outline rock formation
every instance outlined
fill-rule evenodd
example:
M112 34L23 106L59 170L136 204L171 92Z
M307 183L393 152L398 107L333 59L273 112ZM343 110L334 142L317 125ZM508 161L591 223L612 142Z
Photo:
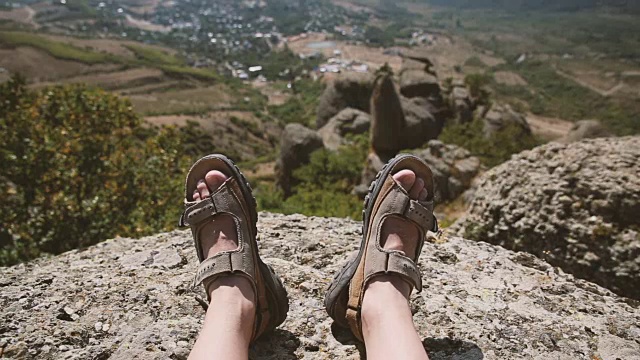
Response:
M350 134L354 135L366 133L369 129L371 124L371 119L369 114L359 110L350 108L346 108L330 119L323 127L318 130L318 133L321 137L324 143L324 147L330 150L337 150L340 146L345 145L345 137Z
M557 140L560 142L565 143L569 143L579 141L584 139L606 137L613 136L598 120L582 120L575 123L568 134Z
M531 130L528 123L523 115L515 111L508 105L502 105L494 104L483 117L484 126L483 130L486 137L489 137L508 126L515 126L520 129L522 134L531 134Z
M445 144L437 140L433 140L428 143L428 148L413 151L412 153L421 158L429 165L433 172L437 202L454 200L472 185L472 181L480 171L481 167L480 161L477 157L473 156L465 149L455 145Z
M294 170L301 165L308 162L310 154L314 151L323 147L323 143L322 139L316 132L305 127L299 124L290 124L285 127L282 137L279 157L276 164L277 181L278 185L284 192L287 197L290 193L291 189L291 176Z
M186 359L203 322L204 312L200 303L204 295L199 287L195 294L190 287L197 264L190 233L186 231L174 231L137 240L121 238L107 241L84 250L76 250L51 258L41 258L30 263L0 269L0 359L110 359L117 360ZM598 286L575 278L531 255L511 252L490 244L443 236L425 244L420 262L425 290L412 296L411 304L417 329L432 360L454 359L483 360L506 359L636 359L640 357L640 313L638 303L621 298ZM339 343L331 333L331 321L323 307L323 294L333 275L359 244L361 223L343 219L290 216L260 213L260 253L282 278L290 297L290 315L280 328L250 347L250 359L358 359L356 347Z
M329 84L321 96L317 110L317 120L316 125L318 129L322 127L334 116L344 109L349 107L369 113L370 109L370 99L373 86L374 78L373 74L367 73L346 73L342 74Z
M394 85L390 74L386 74L377 76L371 98L371 106L370 104L372 122L370 131L371 147L372 151L384 158L388 158L392 157L400 151L405 145L403 141L403 135L406 130L406 124L401 102Z
M491 170L483 176L468 214L456 224L459 233L468 238L497 244L513 250L529 252L579 277L592 281L630 298L640 299L640 176L640 137L596 139L570 144L551 143L516 155L509 161Z

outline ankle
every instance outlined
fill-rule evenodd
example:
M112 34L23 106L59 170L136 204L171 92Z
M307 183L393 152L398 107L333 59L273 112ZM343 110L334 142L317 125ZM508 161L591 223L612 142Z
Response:
M383 317L394 316L399 312L404 312L409 310L409 304L408 299L411 288L406 282L396 276L383 275L375 278L366 287L362 305L361 315L364 324L368 319L378 321Z
M249 280L239 275L232 275L230 276L224 276L217 279L206 287L208 289L212 305L219 309L223 309L225 313L236 316L241 316L242 320L250 318L252 321L255 316L255 310L256 308L254 291Z

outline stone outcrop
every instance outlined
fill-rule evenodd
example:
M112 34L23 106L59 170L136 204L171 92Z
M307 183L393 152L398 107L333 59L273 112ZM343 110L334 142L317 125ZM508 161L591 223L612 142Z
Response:
M468 238L485 241L519 251L527 251L581 278L588 279L628 297L640 300L640 176L640 137L627 137L588 140L571 144L551 143L516 155L509 161L491 170L482 177L468 214L456 224L459 233Z
M276 164L277 181L278 185L284 192L286 197L290 194L291 188L291 177L294 170L309 161L309 157L312 152L323 147L323 141L318 133L299 124L290 124L285 127L282 137L279 157Z
M376 153L384 157L392 157L399 151L406 146L403 141L403 136L406 130L406 124L402 106L390 74L380 75L376 80L371 97L371 116L372 120L370 133L371 143L371 149Z
M322 127L334 116L344 109L349 107L369 113L370 109L370 99L373 87L374 79L373 74L367 73L344 73L331 82L324 91L320 98L317 110L317 116L316 125L318 129Z
M471 187L473 179L477 176L481 169L480 161L477 157L473 156L465 149L455 145L445 144L437 140L433 140L428 143L427 148L413 151L413 154L423 159L430 167L433 173L436 193L435 196L437 202L454 200L459 196L467 189Z
M402 135L402 145L401 149L408 149L420 147L426 142L433 139L437 139L441 132L444 126L444 118L439 115L439 109L434 106L429 100L419 97L409 99L401 96L402 107L406 124L406 127Z
M202 291L192 292L189 287L198 264L189 231L176 231L135 240L121 238L107 241L92 247L0 270L0 357L7 359L108 359L117 360L186 359L203 322ZM456 359L483 360L506 359L636 359L640 357L640 313L638 303L621 298L594 284L575 278L531 255L511 252L487 243L443 236L425 244L419 264L423 275L424 291L412 295L411 304L417 329L432 360ZM332 336L330 319L323 307L324 292L334 274L359 244L361 223L342 219L289 216L261 213L259 222L260 250L263 258L282 278L290 297L290 315L280 328L250 347L250 359L357 359L357 347L342 344Z
M523 114L516 112L508 105L504 105L494 104L482 118L484 125L483 130L485 137L490 137L495 133L509 126L515 126L521 130L521 134L531 134L531 130L527 121Z
M609 137L613 135L597 120L583 120L575 123L571 129L568 134L557 140L560 142L565 143L569 143L591 138Z
M348 135L355 135L362 134L368 131L371 125L371 117L366 113L356 109L346 108L330 119L318 132L323 141L325 149L336 150L341 146L345 144L345 137Z
M452 83L452 89L449 95L449 102L453 115L452 121L457 124L471 122L474 116L475 105L472 99L469 91L464 83L465 82L457 81Z

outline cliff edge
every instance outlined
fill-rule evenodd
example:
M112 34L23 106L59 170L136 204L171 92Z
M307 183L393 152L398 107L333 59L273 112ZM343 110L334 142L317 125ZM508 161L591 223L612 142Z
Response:
M116 238L92 247L0 270L0 359L185 359L201 326L204 314L198 295L189 289L197 263L190 235L187 231L176 231L138 239ZM420 262L425 290L412 296L415 324L432 359L640 359L640 312L638 302L621 297L597 285L575 278L529 254L512 252L494 245L444 235L425 244ZM256 343L251 350L251 359L340 359L359 358L357 347L341 344L332 335L331 322L323 307L324 290L347 256L356 249L361 234L360 223L342 219L261 213L259 223L261 255L281 276L290 296L291 309L287 320L274 334Z

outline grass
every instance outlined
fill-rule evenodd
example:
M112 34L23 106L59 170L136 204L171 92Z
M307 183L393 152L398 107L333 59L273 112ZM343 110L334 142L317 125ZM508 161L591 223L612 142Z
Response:
M640 105L637 101L605 97L574 82L561 76L547 63L538 61L531 61L518 65L503 65L495 69L517 72L528 82L529 86L512 86L492 84L498 97L509 97L524 101L529 104L531 110L534 114L576 121L586 119L598 119L611 130L618 135L640 134L640 122L636 120L640 115Z
M56 58L81 62L87 64L93 64L113 62L119 63L123 60L113 55L102 53L80 48L67 44L42 37L32 33L20 32L4 31L0 33L0 44L8 45L12 47L23 46L29 46L43 51Z
M152 47L133 45L124 45L136 55L136 59L128 59L114 55L81 48L65 43L46 38L33 33L10 31L0 31L0 44L12 47L23 46L29 46L45 52L58 59L75 61L90 65L104 63L118 63L133 66L146 66L162 70L166 75L178 78L193 78L207 82L220 82L220 76L213 69L193 68L188 66L180 59L173 55Z
M129 44L124 46L134 53L137 58L146 63L167 65L170 66L183 66L185 63L174 55L153 47L134 45Z

